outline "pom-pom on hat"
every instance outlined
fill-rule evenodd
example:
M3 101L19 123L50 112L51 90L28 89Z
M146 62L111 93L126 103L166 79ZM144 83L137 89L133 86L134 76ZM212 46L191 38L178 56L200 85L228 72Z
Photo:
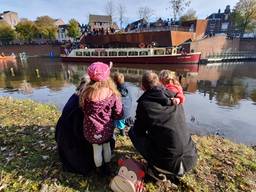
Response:
M108 79L110 75L110 68L107 64L100 62L95 62L93 63L88 67L87 72L91 80L98 81L104 81Z

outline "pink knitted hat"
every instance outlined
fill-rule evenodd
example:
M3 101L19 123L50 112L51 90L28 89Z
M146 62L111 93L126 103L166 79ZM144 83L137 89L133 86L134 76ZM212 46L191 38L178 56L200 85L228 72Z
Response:
M98 81L103 81L107 80L110 74L110 68L107 64L100 62L96 62L92 63L87 69L87 72L91 80Z

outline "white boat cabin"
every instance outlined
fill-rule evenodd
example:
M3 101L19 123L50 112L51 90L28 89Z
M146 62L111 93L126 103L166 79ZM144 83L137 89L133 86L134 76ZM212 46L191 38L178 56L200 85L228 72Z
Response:
M73 57L135 57L154 56L174 55L178 55L177 50L177 48L172 47L170 48L122 48L124 49L120 48L113 49L109 48L105 49L104 48L90 49L76 49L72 50L68 56Z

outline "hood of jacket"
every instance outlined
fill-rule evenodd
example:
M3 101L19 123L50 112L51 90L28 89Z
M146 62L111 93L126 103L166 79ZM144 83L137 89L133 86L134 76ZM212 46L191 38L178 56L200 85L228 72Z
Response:
M172 99L175 95L175 94L166 89L164 86L156 86L150 89L145 91L142 96L138 99L138 102L143 101L149 101L158 103L164 106L171 105L172 105L172 102L171 97Z

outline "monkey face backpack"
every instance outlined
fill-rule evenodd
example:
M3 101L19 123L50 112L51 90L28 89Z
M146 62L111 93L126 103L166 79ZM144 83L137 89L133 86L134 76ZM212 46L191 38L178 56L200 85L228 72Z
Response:
M143 181L145 174L144 170L144 166L138 162L132 159L121 159L117 161L120 167L117 175L111 180L110 184L110 188L115 192L143 192L145 188L144 185Z

